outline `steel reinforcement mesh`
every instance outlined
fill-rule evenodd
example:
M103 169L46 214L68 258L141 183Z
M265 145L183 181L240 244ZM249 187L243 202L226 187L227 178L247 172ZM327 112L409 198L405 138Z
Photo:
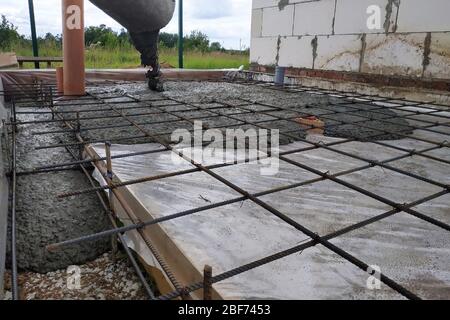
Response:
M90 235L48 246L48 250L63 250L66 246L103 237L122 236L127 231L138 230L175 288L173 292L158 297L154 296L128 248L125 248L135 268L151 299L174 299L178 297L187 297L190 293L237 275L320 244L365 272L369 269L369 265L335 244L331 240L402 212L439 227L443 232L450 231L450 225L416 209L419 205L447 195L450 189L447 184L395 166L396 161L419 156L425 161L433 160L445 165L450 165L449 157L439 157L432 151L449 149L448 139L450 122L449 107L435 104L387 98L294 85L278 87L271 83L237 79L227 82L296 95L307 94L333 97L333 103L309 106L316 112L320 111L320 119L326 120L325 132L349 127L359 129L357 138L349 134L346 138L330 142L315 142L305 137L306 131L317 127L299 126L298 118L311 115L302 108L280 106L264 101L253 101L242 98L231 101L217 101L205 103L190 103L162 95L147 100L122 92L112 95L100 89L118 82L91 83L89 87L98 89L84 97L61 100L56 104L55 84L48 83L10 88L7 95L11 100L11 117L6 136L11 149L11 176L14 195L16 176L68 170L82 170L90 180L92 188L59 195L59 197L71 197L88 193L97 193L106 213L114 215L101 191L164 179L196 172L203 172L240 194L237 198L184 211L149 221L139 222ZM274 215L307 236L309 240L296 246L220 274L214 275L204 281L190 284L180 283L160 254L157 248L142 232L146 227L243 201L250 201ZM275 129L282 127L279 138L306 143L306 147L280 152L277 156L280 161L314 174L317 178L252 194L219 174L214 169L236 165L234 162L205 166L175 148L168 138L175 127L181 126L194 133L194 121L207 119L201 130L235 128ZM329 181L350 189L389 206L390 210L332 233L321 236L261 199L263 196L316 183ZM94 162L171 151L193 165L193 169L179 171L117 183L105 176L109 185L97 187L87 172ZM58 123L62 128L57 130L33 132L34 135L70 135L76 137L76 142L67 142L62 138L60 144L36 145L36 150L46 150L54 148L66 148L75 161L60 163L50 163L28 171L17 172L15 156L15 129L20 125ZM439 187L440 192L406 203L398 203L344 179L347 175L377 167ZM317 149L325 150L336 155L350 157L366 164L333 174L292 159L288 156ZM157 142L165 148L101 158L81 159L81 152L85 145L93 143L126 143L138 143ZM339 147L355 141L368 141L381 147L398 151L401 155L380 161L346 151ZM380 281L408 299L421 299L418 295L381 272ZM406 138L429 146L420 150L404 148L380 140L387 137ZM31 121L21 121L21 115L34 114L45 116L45 120ZM413 132L433 133L439 140L423 135L414 135ZM120 135L110 135L110 129L120 129ZM226 123L214 119L228 119ZM397 125L393 130L391 125L394 121ZM22 107L33 108L22 111ZM12 213L14 223L15 206ZM265 157L273 157L270 152Z

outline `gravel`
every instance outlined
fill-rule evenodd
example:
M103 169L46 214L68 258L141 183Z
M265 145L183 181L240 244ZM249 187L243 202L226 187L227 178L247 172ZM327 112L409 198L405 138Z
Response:
M72 279L73 274L71 270L66 269L62 269L42 274L30 272L24 272L19 274L20 298L24 300L143 300L148 298L132 267L126 257L119 255L114 263L112 254L109 252L104 254L97 259L84 265L79 265L80 275L80 287L72 285L75 283ZM6 292L5 297L6 301L11 299L10 284L10 274L8 271L5 276Z

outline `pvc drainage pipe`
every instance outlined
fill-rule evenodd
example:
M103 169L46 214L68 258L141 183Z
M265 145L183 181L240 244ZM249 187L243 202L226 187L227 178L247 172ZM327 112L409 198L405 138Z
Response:
M284 67L276 66L275 73L275 85L278 86L283 86L284 84L285 72L286 68Z

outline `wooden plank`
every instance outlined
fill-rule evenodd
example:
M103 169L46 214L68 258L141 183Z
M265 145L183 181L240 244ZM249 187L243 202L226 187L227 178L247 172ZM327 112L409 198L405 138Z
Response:
M6 68L17 67L18 63L18 61L16 55L13 53L0 53L0 68Z
M63 62L63 58L61 57L37 57L23 56L19 56L18 55L17 60L19 63L22 62Z

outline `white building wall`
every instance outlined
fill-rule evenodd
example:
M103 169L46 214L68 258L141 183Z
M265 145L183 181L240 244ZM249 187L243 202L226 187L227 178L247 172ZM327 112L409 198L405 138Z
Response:
M271 66L279 65L288 67L357 72L415 77L450 79L450 0L253 0L252 25L252 37L250 59L252 64ZM369 29L367 23L370 16L367 12L368 6L376 5L380 10L380 29Z

